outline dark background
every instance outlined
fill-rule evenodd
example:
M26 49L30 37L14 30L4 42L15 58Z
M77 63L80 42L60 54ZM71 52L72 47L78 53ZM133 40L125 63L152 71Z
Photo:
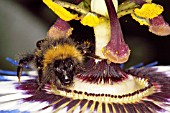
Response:
M36 41L44 38L49 28L55 21L57 17L45 4L43 4L42 0L0 0L0 36L1 34L0 43L0 69L6 69L15 70L16 67L5 61L5 58L8 57L15 59L17 59L19 53L34 51ZM128 67L142 62L146 64L154 61L158 61L160 65L170 65L170 36L161 37L153 34L149 32L147 26L140 26L139 23L132 19L130 15L123 17L120 20L125 40L130 47L131 51L131 56L129 61L125 65ZM153 2L157 3L163 6L164 10L163 14L162 14L167 22L170 23L170 0L153 0ZM89 34L85 32L81 35L86 37ZM81 27L78 22L72 22L75 26L75 24ZM81 28L78 28L77 31L82 30ZM120 0L121 3L124 0Z

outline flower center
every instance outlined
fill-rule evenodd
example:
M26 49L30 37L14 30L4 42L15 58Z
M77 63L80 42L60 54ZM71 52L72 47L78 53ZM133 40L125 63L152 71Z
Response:
M139 102L142 98L154 93L155 89L151 83L146 78L136 77L130 74L123 72L121 68L118 68L118 65L114 65L113 63L106 65L104 64L108 64L106 60L103 60L98 62L97 63L93 61L93 64L91 60L90 62L94 65L88 66L87 67L87 68L91 68L91 70L87 69L87 70L79 74L74 78L73 85L66 87L62 88L58 86L53 85L52 87L52 91L54 94L63 96L68 98L79 99L84 99L91 100L99 102L106 102L111 103L109 102L122 103L132 103ZM95 70L99 71L99 72L97 74ZM101 66L100 71L98 69L99 66L100 68ZM90 79L89 76L93 76Z

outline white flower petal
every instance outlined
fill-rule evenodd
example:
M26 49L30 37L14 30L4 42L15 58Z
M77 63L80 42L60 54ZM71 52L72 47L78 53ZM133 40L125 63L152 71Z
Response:
M49 103L45 102L33 102L32 104L36 105L32 108L31 109L30 111L37 111L49 105ZM31 103L30 102L30 104L31 104ZM36 106L36 107L35 108L35 106Z
M38 105L38 104L34 102L32 103L28 102L24 102L22 103L21 103L15 107L17 109L21 111L35 111L33 110L32 109L32 108L36 108Z
M79 105L74 111L73 113L79 113L81 110Z
M170 73L170 66L156 66L152 68L157 68L157 72L168 72L169 71Z
M106 17L108 17L108 14L106 5L104 0L92 0L91 3L91 8L92 12L94 12L98 14L100 14ZM118 0L112 0L116 10L117 12L118 6Z
M6 102L18 99L26 98L31 96L31 95L19 93L15 93L17 94L10 94L3 96L0 97L0 102Z
M13 110L17 108L12 108L18 104L18 101L9 101L11 102L0 103L0 110Z
M14 82L10 83L12 82L10 82L2 82L0 83L0 87L1 91L0 89L0 94L5 94L18 93L25 92L21 90L17 90L16 87L16 85L12 83Z

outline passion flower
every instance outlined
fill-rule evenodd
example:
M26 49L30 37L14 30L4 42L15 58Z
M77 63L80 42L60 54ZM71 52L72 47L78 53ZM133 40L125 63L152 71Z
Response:
M86 71L81 73L74 78L73 85L64 88L53 84L46 84L41 91L37 91L38 85L36 77L32 76L23 76L21 79L21 84L17 84L17 78L14 76L0 76L1 81L0 86L1 89L0 94L0 112L34 112L38 113L47 112L45 113L60 112L62 113L67 112L85 112L120 113L143 113L170 112L169 106L170 102L170 88L168 87L170 84L170 66L145 67L123 70L116 64L112 63L108 65L106 60L95 62L94 60L90 60L86 66Z
M37 73L24 72L24 74L30 76L25 76L21 77L21 82L22 83L18 84L18 80L16 76L11 76L8 74L17 74L14 72L0 70L1 74L7 74L8 76L1 75L0 78L1 82L0 83L0 112L27 112L46 113L59 112L63 113L65 112L84 113L88 112L99 113L143 113L170 112L170 87L169 89L170 81L170 66L164 66L150 67L150 65L145 66L138 68L123 69L116 63L121 63L127 61L129 54L129 50L128 46L124 41L119 22L116 15L116 11L113 5L112 0L105 0L108 11L109 17L109 21L107 20L110 24L111 32L109 29L110 35L110 39L104 48L103 51L105 58L95 59L97 58L90 58L90 60L84 63L82 70L75 75L72 84L64 87L58 84L48 82L38 91L39 85L37 81L37 76L31 76L33 75L37 75ZM68 38L67 32L71 27L63 20L57 21L64 24L61 29L60 24L55 24L50 30L55 30L52 32L48 31L48 37L54 37L56 32L55 31L62 30L60 31L65 31L64 37ZM62 15L61 17L68 19L68 20L77 18L76 14L72 14L57 4L57 6L61 12L55 12ZM43 0L50 4L50 8L57 9L52 0ZM62 13L63 10L68 16ZM105 37L101 39L103 41ZM14 62L13 64L19 64ZM79 4L79 0L77 1ZM97 47L101 45L95 46Z

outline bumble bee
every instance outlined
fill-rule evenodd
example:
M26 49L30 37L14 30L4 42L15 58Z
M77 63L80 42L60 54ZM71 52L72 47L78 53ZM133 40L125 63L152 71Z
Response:
M33 53L31 54L29 54L24 57L20 59L19 64L17 70L17 75L20 83L20 77L22 73L23 67L25 65L32 64L37 68L38 74L39 80L38 78L39 88L41 88L45 83L49 82L49 83L58 85L63 86L67 86L72 84L73 78L76 73L83 69L83 60L84 58L83 53L89 53L87 52L83 51L91 46L88 45L90 44L86 42L83 44L76 45L76 44L72 39L68 37L69 38L59 38L61 39L53 38L46 38L42 40L38 41L36 45L37 47Z

